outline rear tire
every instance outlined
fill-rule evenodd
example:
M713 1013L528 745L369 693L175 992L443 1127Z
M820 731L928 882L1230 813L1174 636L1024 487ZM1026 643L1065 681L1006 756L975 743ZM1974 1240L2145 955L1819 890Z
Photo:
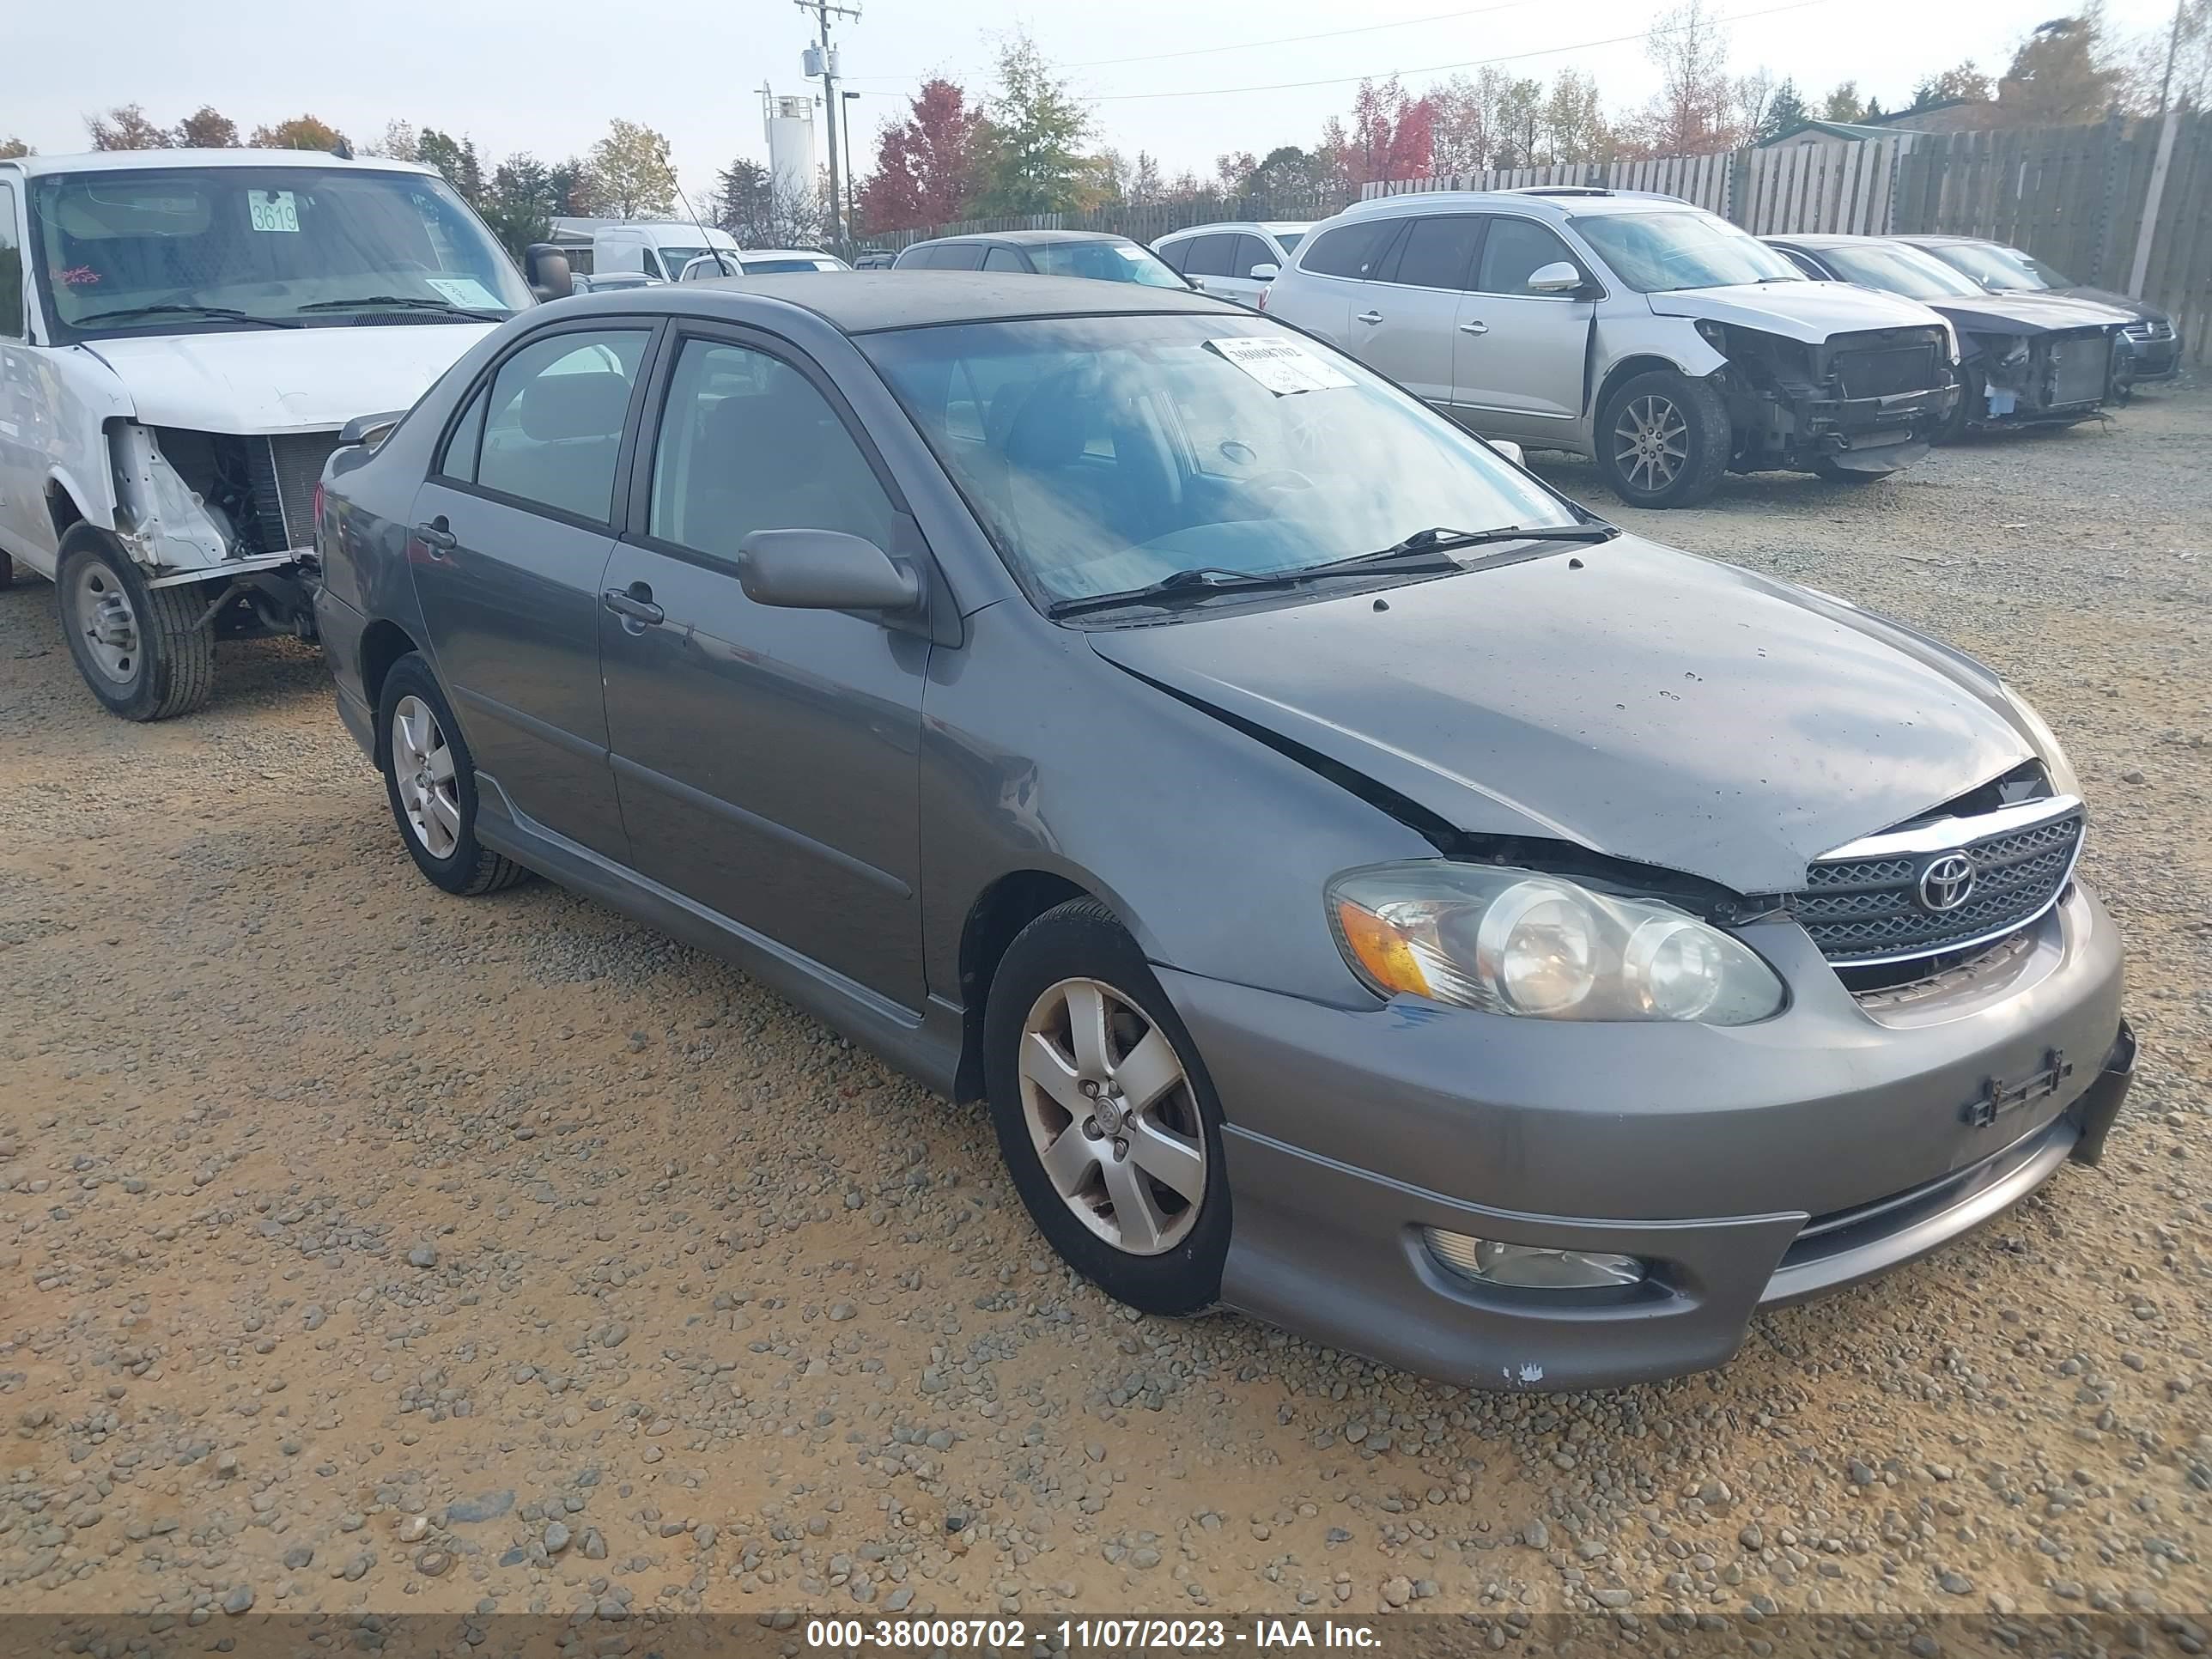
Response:
M1975 409L1986 407L1984 386L1981 376L1972 369L1962 368L1960 372L1960 395L1953 411L1931 441L1938 445L1946 445L1957 441L1967 434L1972 412Z
M1191 1039L1133 939L1103 905L1088 897L1066 902L1028 924L1007 950L989 988L984 1025L986 1083L1001 1151L1013 1183L1037 1226L1063 1260L1119 1301L1152 1314L1178 1316L1199 1312L1218 1301L1231 1225L1217 1098Z
M1711 496L1727 471L1732 447L1730 422L1723 398L1711 385L1671 370L1653 370L1635 375L1616 388L1601 408L1594 441L1598 468L1610 488L1628 505L1651 509L1692 506Z
M63 541L56 572L57 605L63 631L82 678L107 710L128 720L144 722L168 719L195 710L206 702L214 686L214 644L211 630L199 623L209 600L198 584L155 589L107 532L82 523L71 529Z
M423 875L445 891L465 897L488 894L512 885L528 873L524 866L482 846L474 834L478 798L471 755L434 674L419 653L408 653L393 665L384 680L377 714L375 750L400 837Z

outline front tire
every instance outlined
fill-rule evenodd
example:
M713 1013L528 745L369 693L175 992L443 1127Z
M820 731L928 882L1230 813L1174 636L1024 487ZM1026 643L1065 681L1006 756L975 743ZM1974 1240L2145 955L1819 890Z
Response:
M172 718L195 710L206 702L214 686L214 647L211 630L201 623L208 599L197 584L155 589L107 532L80 524L64 538L56 571L57 605L62 629L82 678L107 710L127 720L146 722Z
M527 873L523 866L482 846L474 834L478 799L472 758L435 676L419 653L402 656L387 674L380 696L376 730L376 752L387 787L387 796L403 842L419 869L434 884L455 896L475 896L511 886Z
M1197 1313L1218 1301L1230 1236L1229 1198L1220 1139L1218 1103L1190 1037L1133 939L1102 903L1083 898L1060 905L1029 924L1010 946L990 987L985 1019L986 1083L1003 1158L1031 1218L1064 1260L1117 1300L1150 1313L1176 1316Z
M1653 370L1633 376L1615 389L1601 410L1595 444L1599 468L1609 487L1631 507L1664 508L1692 506L1711 496L1726 472L1731 452L1731 428L1725 403L1714 386L1671 370Z

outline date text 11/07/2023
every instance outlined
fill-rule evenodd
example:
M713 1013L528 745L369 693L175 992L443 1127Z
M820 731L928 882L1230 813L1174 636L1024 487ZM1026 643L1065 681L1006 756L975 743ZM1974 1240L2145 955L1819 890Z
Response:
M1293 1617L1225 1620L1142 1618L1087 1618L1032 1622L1019 1619L938 1618L817 1619L806 1620L803 1632L808 1649L836 1653L883 1651L1028 1653L1038 1644L1072 1656L1136 1654L1152 1650L1171 1653L1212 1650L1272 1652L1301 1649L1371 1650L1381 1647L1380 1632L1366 1622Z

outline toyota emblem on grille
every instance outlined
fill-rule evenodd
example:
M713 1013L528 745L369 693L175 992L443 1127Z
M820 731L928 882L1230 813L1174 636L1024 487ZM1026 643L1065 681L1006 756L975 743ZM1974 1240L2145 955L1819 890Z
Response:
M1918 879L1917 899L1923 910L1938 914L1954 910L1964 903L1972 890L1977 875L1975 863L1966 854L1954 852L1935 857L1924 866Z

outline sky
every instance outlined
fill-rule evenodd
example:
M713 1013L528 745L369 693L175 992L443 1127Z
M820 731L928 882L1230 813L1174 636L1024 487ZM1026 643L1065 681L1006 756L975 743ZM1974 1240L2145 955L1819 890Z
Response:
M47 154L85 149L84 115L133 100L164 125L209 102L246 129L308 110L364 143L395 118L472 137L488 165L518 149L555 158L586 150L614 116L642 122L667 133L686 189L701 190L736 155L766 160L759 88L806 93L799 63L813 23L791 0L540 0L533 6L412 0L308 8L294 0L225 0L220 29L168 0L102 0L96 52L87 52L82 13L59 4L19 8L0 66L0 137L17 135ZM1002 0L860 0L860 18L832 20L853 103L852 138L863 153L925 76L943 72L981 94L998 40L1025 28L1093 109L1097 144L1158 155L1165 172L1210 172L1218 153L1314 143L1327 117L1349 109L1358 76L1401 73L1412 92L1460 67L1492 62L1514 75L1547 78L1569 64L1594 75L1611 109L1642 104L1656 84L1641 40L1662 7L1646 0L1281 0L1220 9L1176 0L1121 0L1043 8ZM1729 26L1735 67L1794 78L1809 97L1847 78L1894 108L1920 77L1972 57L1986 70L2000 70L2026 32L2063 7L2056 0L1713 0ZM2170 0L2107 0L2108 27L2130 36L2162 25Z

